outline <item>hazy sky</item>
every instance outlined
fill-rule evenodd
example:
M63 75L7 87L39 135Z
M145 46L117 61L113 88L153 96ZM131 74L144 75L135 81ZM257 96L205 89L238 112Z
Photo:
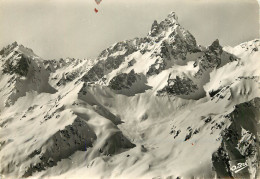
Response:
M15 41L33 49L35 53L44 58L74 57L76 58L95 57L104 49L116 42L137 37L144 37L148 32L154 20L162 21L172 10L176 12L179 18L179 22L194 35L198 43L207 46L218 37L222 45L229 45L233 46L245 41L251 40L259 37L259 7L256 0L104 0L98 5L92 0L0 0L0 48ZM97 8L99 12L95 13L93 8Z

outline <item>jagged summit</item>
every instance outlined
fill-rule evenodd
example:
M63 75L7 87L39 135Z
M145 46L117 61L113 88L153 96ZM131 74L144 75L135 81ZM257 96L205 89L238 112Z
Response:
M217 39L208 47L209 49L210 50L220 54L224 51L222 50L223 48L220 44L218 39Z
M17 74L21 76L26 76L28 72L31 62L39 58L36 54L34 54L33 50L18 44L17 42L13 42L13 43L5 47L0 51L1 59L3 62L2 66L3 68L3 72L5 73L14 74L12 73Z
M3 57L7 56L9 53L17 47L18 47L18 43L16 41L14 42L13 43L8 45L8 46L2 48L0 52L0 55Z
M177 29L177 26L181 25L178 22L178 18L176 14L174 13L176 12L171 12L166 18L159 23L155 20L152 25L150 32L149 31L148 35L153 37L163 32L169 31L167 30L173 31Z
M143 38L137 38L116 43L103 51L98 58L98 63L94 66L84 75L82 79L87 82L97 82L101 84L109 84L109 81L115 77L115 73L119 74L122 73L128 74L132 70L147 77L157 75L163 71L170 68L174 65L181 64L186 64L190 59L187 53L196 53L200 51L200 49L197 45L196 40L190 32L186 30L178 23L176 14L172 12L161 22L154 21L151 29L147 36ZM128 66L124 66L127 62ZM147 63L143 64L145 60ZM138 60L135 59L139 56Z
M3 58L8 57L5 59L11 58L9 57L14 57L14 56L19 54L20 55L27 56L25 57L32 58L38 58L38 56L34 53L32 49L26 47L21 44L18 44L16 41L11 44L6 46L1 49L0 54L2 57Z
M213 47L213 48L217 48L221 46L219 40L217 38L215 41L214 40L210 46L210 48Z
M3 48L0 52L0 80L5 80L8 82L0 87L0 96L2 96L2 99L0 103L0 111L3 106L9 106L13 104L19 98L26 95L26 92L31 91L44 92L48 92L52 93L57 91L51 87L48 82L49 74L44 67L43 60L36 55L32 50L19 44L15 42Z
M175 12L174 13L173 11L169 13L167 17L169 19L175 19L173 20L178 21L178 17Z
M166 27L172 27L174 25L179 25L178 18L175 12L170 12L172 13L169 13L166 19L161 22L161 24L162 24Z

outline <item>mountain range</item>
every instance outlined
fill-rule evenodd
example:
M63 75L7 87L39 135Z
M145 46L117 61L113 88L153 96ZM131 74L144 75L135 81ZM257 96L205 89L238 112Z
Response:
M198 45L194 36L180 25L176 14L172 12L161 22L154 21L146 37L122 41L114 44L101 52L97 59L76 59L72 58L47 60L40 57L30 49L15 42L3 48L0 52L0 146L1 178L108 178L207 178L246 178L255 179L259 177L260 143L260 39L242 43L234 47L222 47L218 38L207 47Z

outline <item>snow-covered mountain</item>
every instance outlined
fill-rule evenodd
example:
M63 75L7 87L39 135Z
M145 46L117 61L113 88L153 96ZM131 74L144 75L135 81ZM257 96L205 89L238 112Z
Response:
M207 47L198 45L193 35L179 24L176 14L172 12L161 22L154 21L146 37L119 42L106 49L95 59L72 59L46 60L39 57L31 50L15 42L0 51L0 141L1 177L6 178L34 177L83 178L205 178L224 177L243 178L260 178L259 170L260 106L260 51L260 40L258 39L243 43L235 47L222 47L217 39Z

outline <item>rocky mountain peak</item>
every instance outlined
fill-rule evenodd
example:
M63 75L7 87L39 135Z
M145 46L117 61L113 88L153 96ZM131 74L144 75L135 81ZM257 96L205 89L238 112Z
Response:
M209 50L220 53L222 53L223 50L221 49L223 48L220 44L218 39L216 39L209 47L208 46Z
M171 20L178 21L178 17L175 12L173 12L173 11L169 13L167 17L167 19Z
M33 50L23 46L23 45L18 44L17 42L13 42L13 43L5 47L0 51L1 59L3 61L2 65L3 69L3 72L6 74L16 74L20 76L27 76L28 71L32 61L33 60L39 57L35 54L34 54Z
M8 45L8 46L2 48L0 52L0 55L3 57L7 56L7 55L13 51L14 49L18 47L18 43L16 41L14 42L13 43Z
M12 47L17 47L18 45L18 43L16 41L11 44L9 45Z
M169 28L174 26L175 25L179 26L178 18L176 14L174 13L176 12L172 12L166 17L167 18L163 20L160 24L161 25L163 29L167 30Z
M157 36L158 35L162 33L160 32L166 31L170 28L175 26L173 25L175 25L179 26L177 14L176 16L175 12L171 12L164 20L159 23L155 20L152 25L151 30L148 35L152 36L153 37ZM173 30L175 29L170 29Z
M12 57L19 56L25 56L29 58L35 57L39 57L33 52L33 50L24 46L20 44L19 45L16 41L12 43L7 46L2 48L1 52L0 50L0 55L5 58L5 57L9 56L8 59Z
M153 37L154 35L155 37L157 33L158 34L159 29L159 25L157 21L155 20L152 25L151 30L149 34L150 35Z
M217 39L208 47L211 49L215 49L221 47L221 46L218 39Z

